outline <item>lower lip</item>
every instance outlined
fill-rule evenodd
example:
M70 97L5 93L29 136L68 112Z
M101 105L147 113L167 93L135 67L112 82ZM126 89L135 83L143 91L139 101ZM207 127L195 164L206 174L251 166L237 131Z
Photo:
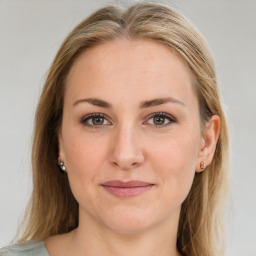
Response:
M148 185L146 186L128 187L117 187L107 186L103 186L105 190L106 190L111 194L115 196L123 198L127 198L137 196L144 193L145 192L149 190L154 186L152 185Z

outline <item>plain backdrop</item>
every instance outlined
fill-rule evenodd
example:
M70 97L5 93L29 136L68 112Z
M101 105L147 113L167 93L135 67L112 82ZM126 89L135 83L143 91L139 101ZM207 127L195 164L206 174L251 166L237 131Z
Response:
M132 1L46 0L0 0L0 247L8 244L13 238L23 213L31 191L31 172L30 157L34 114L38 98L48 69L62 41L70 30L96 8L111 3L131 2ZM225 109L229 117L232 143L232 160L231 164L232 178L233 206L231 214L228 218L228 243L227 256L256 256L256 1L242 0L177 0L175 1L165 1L189 18L199 29L204 35L208 41L215 57Z

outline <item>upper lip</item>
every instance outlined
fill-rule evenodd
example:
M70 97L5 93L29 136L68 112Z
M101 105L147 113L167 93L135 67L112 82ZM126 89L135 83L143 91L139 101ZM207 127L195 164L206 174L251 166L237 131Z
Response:
M153 185L152 183L142 181L138 180L131 180L126 182L119 180L110 180L112 181L108 181L102 184L103 186L118 187L139 187Z

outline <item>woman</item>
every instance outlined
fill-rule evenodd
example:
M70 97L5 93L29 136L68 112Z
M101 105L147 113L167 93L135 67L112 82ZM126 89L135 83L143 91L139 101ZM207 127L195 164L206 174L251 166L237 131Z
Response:
M113 6L108 6L97 11L77 26L64 41L53 62L44 86L36 114L32 161L34 189L27 212L24 232L18 244L2 249L0 255L88 255L166 255L170 256L185 255L221 256L224 252L222 226L222 210L227 187L228 155L228 131L220 100L213 59L206 43L197 30L182 16L165 5L147 2L141 2L124 9Z

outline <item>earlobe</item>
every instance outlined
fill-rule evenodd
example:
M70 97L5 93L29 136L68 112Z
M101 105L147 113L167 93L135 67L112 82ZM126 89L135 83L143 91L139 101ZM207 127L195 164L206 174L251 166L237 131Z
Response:
M64 158L63 145L62 140L62 136L60 131L58 131L58 160L59 160L61 159L63 162Z
M196 172L201 172L205 170L211 163L214 156L215 151L219 136L220 132L220 127L221 123L220 119L218 115L213 115L209 121L207 123L205 127L205 131L204 135L202 139L198 160L197 166L196 168Z

